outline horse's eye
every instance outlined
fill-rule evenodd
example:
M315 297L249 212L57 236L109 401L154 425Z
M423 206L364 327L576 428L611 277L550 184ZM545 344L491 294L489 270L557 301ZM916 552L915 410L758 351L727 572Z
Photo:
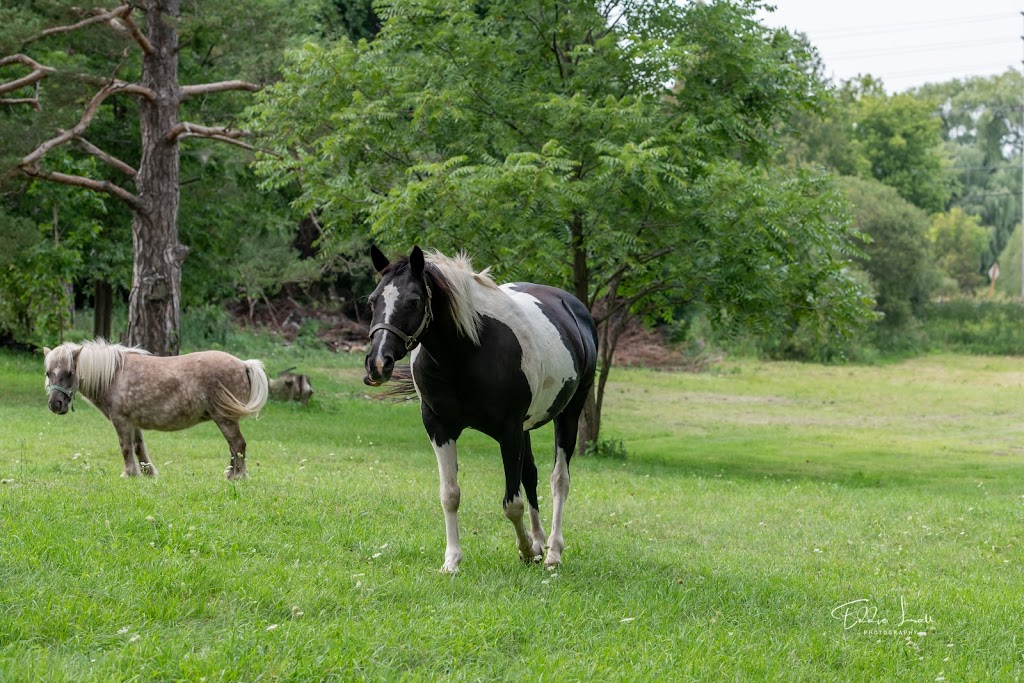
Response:
M415 309L420 303L419 299L414 298L406 301L405 305L407 309Z

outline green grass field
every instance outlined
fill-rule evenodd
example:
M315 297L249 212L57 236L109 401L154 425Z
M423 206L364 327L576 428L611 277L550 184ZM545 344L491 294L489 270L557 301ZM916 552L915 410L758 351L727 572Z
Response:
M1024 424L1024 359L936 356L886 366L840 367L736 361L701 375L616 369L609 387L603 437L623 440L629 457L574 459L563 565L553 572L517 560L513 530L501 513L502 469L495 444L475 433L460 440L461 526L465 559L457 577L439 575L445 545L435 462L413 405L367 401L358 357L276 350L266 359L272 372L294 364L311 376L317 393L309 408L272 403L259 420L242 423L249 445L249 482L226 482L227 447L213 424L173 434L146 433L160 479L123 481L115 433L95 409L82 403L67 417L48 413L40 357L0 355L0 681L621 680L817 680L1010 681L1024 677ZM550 427L533 438L546 483L552 449ZM540 502L547 527L550 513L546 489Z

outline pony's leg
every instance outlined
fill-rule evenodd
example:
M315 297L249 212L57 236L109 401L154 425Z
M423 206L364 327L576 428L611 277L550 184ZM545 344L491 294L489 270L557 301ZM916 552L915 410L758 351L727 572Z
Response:
M460 544L458 526L458 510L460 505L461 493L457 480L457 450L456 441L462 430L452 431L445 427L424 402L421 407L423 421L437 460L439 479L439 497L444 517L446 536L446 546L444 563L439 571L444 574L456 574L463 556Z
M548 552L544 562L545 566L550 568L559 565L564 545L562 530L562 519L564 507L570 489L569 463L576 447L579 418L590 390L589 386L584 390L578 390L563 413L557 416L554 421L555 443L555 461L550 480L553 501L552 506L551 534L548 540Z
M523 447L523 469L522 476L523 486L529 507L529 513L531 525L530 534L533 542L531 554L531 558L536 559L542 557L544 553L544 546L547 538L540 517L537 493L538 473L532 451L530 433L525 431Z
M524 434L521 425L517 424L509 429L500 443L506 481L506 491L503 500L503 510L505 515L512 523L515 530L520 557L525 561L533 561L535 557L533 541L523 522L525 507L520 492L523 469Z
M124 462L124 469L121 476L126 478L138 476L140 473L138 465L136 462L134 451L135 450L134 439L135 429L129 425L124 425L115 423L114 426L117 433Z
M248 478L246 463L246 442L240 431L238 422L224 417L216 417L214 420L228 443L230 451L230 463L225 472L226 478L230 480L244 479Z
M157 470L151 461L148 455L141 430L136 428L133 433L134 445L135 452L142 474L156 478L158 474Z

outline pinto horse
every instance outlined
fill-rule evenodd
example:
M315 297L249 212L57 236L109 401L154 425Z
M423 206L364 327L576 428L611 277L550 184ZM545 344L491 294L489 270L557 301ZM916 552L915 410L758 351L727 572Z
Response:
M239 420L259 412L268 400L268 378L259 360L242 361L222 351L205 351L174 357L157 357L144 350L96 340L80 344L65 343L53 349L44 348L46 380L50 411L60 415L66 414L73 404L75 394L79 393L109 419L117 432L124 461L123 477L133 477L141 473L156 478L157 472L147 453L141 430L177 431L211 419L218 425L232 452L229 466L225 473L228 479L246 479L246 442L239 429Z
M422 419L437 459L447 541L442 573L456 573L462 558L457 522L460 494L457 478L457 440L466 427L479 430L499 442L506 480L502 509L515 528L519 553L523 561L540 561L547 544L546 567L559 565L563 548L562 515L569 488L569 463L576 445L579 418L594 381L597 341L594 321L584 304L565 291L528 282L496 285L486 271L474 272L467 257L449 258L436 252L426 255L416 246L409 255L391 262L374 246L370 257L382 280L368 299L373 311L370 347L365 359L366 385L378 386L392 378L395 363L411 351L410 367L415 390L420 399ZM538 475L528 432L554 420L555 454L551 482L553 505L550 537L546 537L539 514L537 495ZM529 504L530 530L525 529L521 484Z

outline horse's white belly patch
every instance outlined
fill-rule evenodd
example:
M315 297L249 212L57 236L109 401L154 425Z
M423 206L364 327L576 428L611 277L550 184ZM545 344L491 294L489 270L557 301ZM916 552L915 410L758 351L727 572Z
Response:
M530 386L532 398L524 428L528 430L536 426L546 418L550 409L566 383L575 379L576 373L571 353L564 344L558 330L541 310L542 303L531 295L517 290L509 283L500 288L511 297L524 317L525 330L518 325L510 325L522 348L522 369Z

